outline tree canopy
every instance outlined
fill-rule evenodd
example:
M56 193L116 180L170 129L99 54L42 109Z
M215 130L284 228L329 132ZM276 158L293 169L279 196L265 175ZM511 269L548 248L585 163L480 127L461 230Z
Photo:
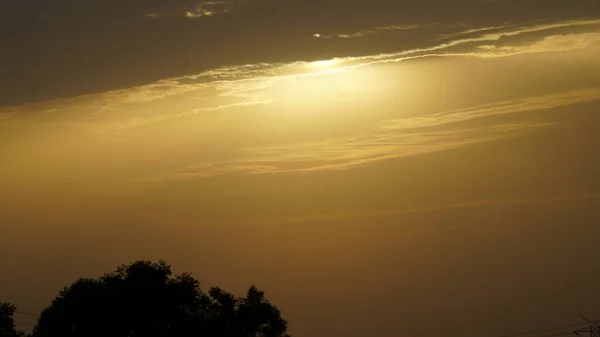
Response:
M149 336L166 337L193 336L218 337L290 337L287 333L287 321L283 319L279 310L267 300L263 292L251 285L244 297L237 297L217 287L210 288L207 293L203 292L198 281L188 273L173 275L171 267L164 262L138 261L131 264L118 267L115 271L96 278L82 278L62 290L46 309L42 311L31 337L145 337Z
M24 335L24 333L16 329L15 324L13 317L16 310L16 308L13 304L4 302L0 302L0 337L20 337Z

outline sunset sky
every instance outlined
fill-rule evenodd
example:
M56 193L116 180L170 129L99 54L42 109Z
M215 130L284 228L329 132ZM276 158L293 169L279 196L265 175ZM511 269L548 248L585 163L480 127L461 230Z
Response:
M173 0L0 0L0 299L13 302L24 312L39 313L63 287L81 276L98 276L118 265L140 259L165 259L178 272L190 271L207 287L215 284L240 295L251 284L256 284L282 312L294 337L385 337L400 336L491 337L581 322L577 312L600 319L600 0L233 0L211 1ZM19 323L34 323L35 317L17 316ZM532 335L541 337L570 329Z

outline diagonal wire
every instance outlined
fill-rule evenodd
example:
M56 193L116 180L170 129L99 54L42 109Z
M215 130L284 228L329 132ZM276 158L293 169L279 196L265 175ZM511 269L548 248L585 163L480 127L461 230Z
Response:
M512 334L504 335L499 336L501 337L512 337L526 335L552 331L562 329L571 328L586 325L585 321L581 323L571 324L568 325L558 326L551 328L542 329L536 330L531 330L529 331ZM550 336L554 336L552 335L547 335ZM573 332L569 332L569 334L571 333ZM557 335L561 335L563 334L559 334ZM548 336L544 336L542 337L546 337ZM567 333L562 333L565 334Z
M23 322L17 321L15 321L15 324L20 325L34 327L35 325L35 324Z
M552 337L568 335L572 335L574 333L572 332L566 332L562 333L559 333L547 335L538 336L541 337Z
M14 313L25 315L38 317L40 315L38 314L28 312L20 311L14 311Z

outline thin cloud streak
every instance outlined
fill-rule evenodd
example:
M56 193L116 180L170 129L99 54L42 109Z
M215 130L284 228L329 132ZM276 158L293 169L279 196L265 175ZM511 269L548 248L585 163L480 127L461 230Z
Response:
M413 49L395 53L345 58L350 61L379 60L401 61L404 60L401 56L406 56L414 54L423 54L428 53L429 56L443 56L448 54L432 54L430 53L459 46L482 42L496 42L506 37L513 37L529 33L540 32L553 29L582 26L596 26L600 25L600 20L582 20L580 21L572 21L524 27L514 30L504 32L483 34L477 37L458 39L430 47ZM474 51L468 51L458 52L453 55L475 56L479 55L484 56L489 56L489 54L477 53L477 46ZM506 55L498 54L498 57Z
M160 122L177 118L181 118L191 116L205 112L218 111L238 107L245 107L257 105L267 105L273 102L270 100L249 100L241 102L219 105L212 107L198 108L180 113L153 117L151 118L134 118L125 123L119 123L113 126L116 130L142 126L147 124Z
M508 23L503 25L497 26L493 26L474 28L469 29L451 33L440 34L438 38L450 38L478 33L493 31L495 31L505 29L510 27L512 26ZM517 26L513 26L511 27L516 27Z
M257 166L262 169L248 173L254 174L329 171L347 170L359 166L385 160L407 157L456 148L467 145L501 139L510 135L515 132L550 126L554 124L545 123L536 125L526 124L513 124L490 126L480 129L458 129L451 133L423 133L418 135L408 136L397 135L382 139L362 140L355 143L351 141L340 143L334 141L317 144L303 144L272 149L253 149L246 155L249 159L240 162L246 166Z
M451 149L467 145L507 138L521 133L554 126L554 123L524 123L484 124L477 127L463 127L461 123L503 114L517 114L551 109L600 100L600 88L531 97L522 100L502 102L425 116L402 119L392 119L383 122L367 136L360 138L350 138L332 139L323 141L262 148L246 148L244 156L233 161L204 163L181 169L172 173L170 179L184 179L192 177L205 177L233 173L255 174L346 170L357 166L380 161ZM444 126L444 131L430 128Z
M555 52L577 50L590 48L592 49L600 47L600 33L583 33L580 34L556 35L545 37L541 40L529 45L523 46L504 46L486 45L478 46L477 48L482 51L481 56L486 57L511 56L513 55L535 53L548 52Z
M318 38L330 39L335 38L349 39L356 38L360 38L366 36L375 34L379 34L389 32L408 31L420 29L425 28L429 28L435 26L435 24L415 24L411 25L396 25L380 26L369 29L348 33L326 34L316 33L314 36Z
M403 130L425 128L462 122L484 117L488 117L505 114L511 114L530 111L544 110L586 102L590 102L600 99L600 88L591 88L593 89L580 90L556 94L544 95L513 101L494 103L472 108L456 110L420 117L416 117L409 119L394 119L383 122L381 128L391 130Z

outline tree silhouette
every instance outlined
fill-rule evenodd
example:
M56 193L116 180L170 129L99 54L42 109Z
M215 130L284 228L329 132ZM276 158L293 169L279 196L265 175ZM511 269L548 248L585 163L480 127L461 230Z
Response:
M115 271L97 279L81 278L63 290L41 314L32 334L33 337L120 337L153 336L168 337L191 336L220 337L287 337L287 323L281 316L280 311L265 298L264 293L253 286L249 289L245 297L237 297L218 288L211 288L207 294L201 291L199 282L189 274L172 275L170 266L163 262L138 261L131 264L118 267Z
M13 317L16 310L16 308L13 304L4 302L0 302L0 337L19 337L24 336L24 333L16 329L15 324Z

